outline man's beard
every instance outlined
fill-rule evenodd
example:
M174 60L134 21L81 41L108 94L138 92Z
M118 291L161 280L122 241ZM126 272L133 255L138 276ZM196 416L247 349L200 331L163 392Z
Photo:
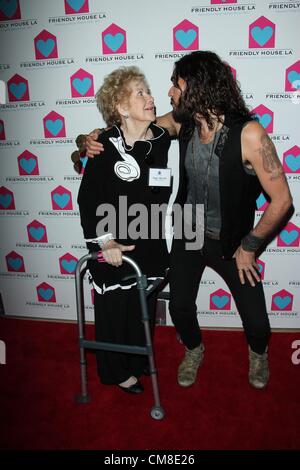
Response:
M173 108L172 114L173 118L176 122L181 123L191 120L193 117L189 111L186 108L181 97L180 98L177 105L176 106L174 102L172 102Z

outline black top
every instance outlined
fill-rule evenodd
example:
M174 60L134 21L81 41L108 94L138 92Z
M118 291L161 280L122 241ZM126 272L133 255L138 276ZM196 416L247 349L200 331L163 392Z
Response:
M262 190L260 183L256 175L245 170L242 158L241 137L242 130L246 122L252 120L247 117L236 115L226 115L225 120L216 143L215 152L219 160L219 183L221 218L221 226L220 237L222 248L222 254L227 259L231 259L234 253L240 244L242 238L250 232L253 227L255 215L256 204L256 200ZM179 187L175 203L176 202L182 205L186 202L187 194L187 177L184 165L189 138L184 125L181 128L179 136L180 156L180 161L179 165L180 169Z
M151 209L155 203L157 209L163 203L166 208L170 195L171 187L159 187L151 188L148 183L149 168L166 168L170 137L166 130L154 124L150 124L154 138L146 141L136 141L133 147L126 145L122 131L116 126L101 134L98 140L104 144L104 150L100 155L88 160L84 173L78 195L81 223L86 240L96 238L106 233L112 233L117 242L126 245L135 244L135 250L123 253L135 260L139 265L143 273L150 277L163 276L168 263L168 256L164 234L164 217L155 217L158 222L158 227L154 227L154 223L151 219ZM98 263L94 261L89 263L90 271L97 285L105 290L109 287L115 289L120 283L121 277L133 273L133 269L126 263L117 268L106 263ZM98 243L86 243L90 251L99 251ZM141 234L134 240L129 229L134 229ZM155 239L154 228L159 238ZM102 214L98 211L101 204ZM135 204L144 205L139 207Z
M219 159L215 152L216 143L220 134L220 130L216 132L214 139L208 143L202 143L199 137L197 126L195 127L193 135L188 145L185 160L185 166L187 177L187 202L193 205L193 223L196 223L196 204L207 204L205 211L205 225L204 229L206 234L212 234L214 238L218 238L220 233L221 223L220 195L219 190ZM206 198L206 190L207 192L207 201Z

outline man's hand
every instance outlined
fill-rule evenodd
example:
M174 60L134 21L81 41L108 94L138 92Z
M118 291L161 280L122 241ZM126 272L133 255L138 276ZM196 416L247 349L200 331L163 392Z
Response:
M255 253L246 251L240 246L236 251L233 257L235 258L236 263L241 284L245 285L245 275L248 280L251 286L254 287L255 285L255 280L260 283L259 268L255 259Z
M86 155L91 158L100 153L104 150L104 146L96 141L99 135L104 129L95 129L88 135L82 134L78 135L75 141L78 148L78 150L73 151L71 155L71 159L74 164L74 168L76 172L80 174L82 170L82 163L80 159ZM87 138L91 143L87 147Z
M107 263L117 267L122 265L122 253L127 251L131 251L135 249L135 245L131 245L127 246L117 243L115 240L111 240L105 244L102 248L102 251L103 257Z
M100 134L103 129L95 129L87 135L85 141L85 145L86 155L90 158L94 158L94 156L99 154L99 153L103 152L104 148L102 144L98 142L97 141L98 138Z

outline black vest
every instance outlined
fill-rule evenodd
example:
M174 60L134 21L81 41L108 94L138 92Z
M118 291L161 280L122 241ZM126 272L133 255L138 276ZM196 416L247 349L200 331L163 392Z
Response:
M230 259L240 244L242 238L250 232L253 227L256 207L256 200L262 190L261 186L257 177L246 173L243 166L241 144L241 135L242 129L247 119L241 117L237 117L226 116L216 147L215 152L219 158L219 180L221 215L221 227L220 238L223 255L226 259ZM175 203L182 205L186 202L187 192L187 182L184 162L189 139L185 138L185 126L182 125L179 136L180 161L179 166L179 187Z

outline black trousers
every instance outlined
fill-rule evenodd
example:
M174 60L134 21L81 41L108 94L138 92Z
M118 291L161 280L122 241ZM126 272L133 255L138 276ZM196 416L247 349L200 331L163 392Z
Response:
M261 282L256 283L255 287L251 287L247 280L243 286L239 279L235 259L227 260L222 258L220 241L206 238L203 250L185 251L185 240L173 240L170 264L170 315L177 331L186 347L192 349L200 345L201 340L201 333L197 319L196 299L202 275L206 265L218 273L228 285L236 304L243 326L247 341L253 351L262 354L265 350L271 334L263 289Z
M127 290L117 289L101 295L95 291L94 297L95 311L95 336L97 341L140 346L145 346L145 336L138 291L134 286L133 288ZM98 374L102 383L107 384L118 384L125 381L131 376L140 377L144 369L148 364L148 357L143 355L98 350L96 356ZM151 328L154 331L155 313L157 296L154 292L147 301Z

